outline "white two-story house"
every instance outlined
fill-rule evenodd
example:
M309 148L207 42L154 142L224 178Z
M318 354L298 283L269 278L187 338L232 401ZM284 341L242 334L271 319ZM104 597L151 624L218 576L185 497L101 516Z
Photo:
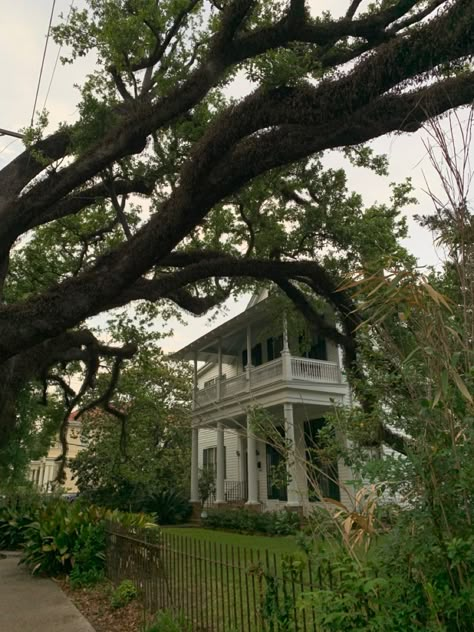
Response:
M200 504L199 475L202 468L212 468L215 474L215 494L211 501L217 505L243 504L251 508L266 510L288 508L309 512L313 503L329 497L350 504L350 490L345 483L353 478L351 471L342 461L330 462L318 458L319 429L324 425L324 416L336 406L349 403L349 387L343 376L339 350L334 343L312 332L312 339L303 353L297 334L289 335L284 312L275 318L275 304L265 290L253 297L245 311L209 332L177 352L174 358L194 361L194 379L192 427L191 503Z

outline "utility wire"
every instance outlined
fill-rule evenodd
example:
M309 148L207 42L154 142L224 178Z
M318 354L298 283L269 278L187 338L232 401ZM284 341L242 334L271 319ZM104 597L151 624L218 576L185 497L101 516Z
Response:
M19 140L19 138L15 138L4 147L0 150L0 154L1 154L8 149L11 145Z
M49 41L51 30L52 21L53 19L56 0L53 0L52 5L49 23L46 38L40 70L37 86L33 108L31 119L31 126L33 126L35 112L41 83L44 66L45 59Z
M57 54L53 69L50 80L45 98L43 105L43 111L46 106L47 100L49 96L52 84L57 67L60 55L62 49L62 45L60 45ZM66 21L66 25L68 24L73 8L75 0L72 0L70 6L68 15Z

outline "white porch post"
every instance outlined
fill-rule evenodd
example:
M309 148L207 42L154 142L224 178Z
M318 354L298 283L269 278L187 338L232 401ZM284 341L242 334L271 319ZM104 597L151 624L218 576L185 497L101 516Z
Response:
M287 471L289 479L287 486L287 505L290 507L298 507L301 505L297 482L297 470L295 442L295 433L293 413L293 404L289 403L284 403L285 434L288 452L287 457Z
M246 339L247 353L247 365L246 369L247 379L247 391L250 391L251 385L251 368L252 364L251 351L252 347L251 338L251 326L249 323L247 326L247 335Z
M197 400L197 376L198 370L197 366L198 352L194 350L194 355L193 376L193 387L192 408L194 409L196 408Z
M190 499L191 503L200 503L199 490L199 482L198 459L198 453L199 431L198 427L192 427L192 441L191 464L191 497Z
M47 492L49 490L50 472L50 467L49 463L46 462L44 468L44 480L43 482L44 486L44 490Z
M44 458L41 463L41 468L40 473L41 471L40 478L40 489L43 490L45 481L45 463Z
M246 442L246 438L244 434L239 434L238 449L238 454L239 476L239 480L243 482L246 480L247 476L246 466L245 462Z
M292 378L291 363L291 356L288 341L288 332L286 311L283 315L283 348L281 353L282 361L282 376L284 380L289 380Z
M246 505L259 505L258 496L258 481L257 458L256 449L257 451L257 443L256 438L251 429L250 415L247 415L247 454L248 472L247 476L248 488L248 497Z
M222 423L217 423L217 437L216 460L216 504L220 504L225 502L224 493L224 480L225 474L224 451L224 429Z
M221 397L222 374L222 339L219 339L218 344L218 372L217 387L216 391L217 401L220 401Z
M53 482L55 477L54 464L55 463L50 463L48 467L49 471L48 478L48 488L51 492L53 488Z

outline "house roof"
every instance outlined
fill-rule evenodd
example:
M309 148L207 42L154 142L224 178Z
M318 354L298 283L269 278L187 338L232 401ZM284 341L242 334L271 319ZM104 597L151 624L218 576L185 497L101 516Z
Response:
M268 322L268 317L272 302L270 298L265 298L255 303L250 303L246 310L205 334L171 355L172 359L190 360L194 359L194 354L198 352L198 360L207 362L216 361L219 339L222 343L223 362L233 362L239 352L243 329L248 323L262 324Z

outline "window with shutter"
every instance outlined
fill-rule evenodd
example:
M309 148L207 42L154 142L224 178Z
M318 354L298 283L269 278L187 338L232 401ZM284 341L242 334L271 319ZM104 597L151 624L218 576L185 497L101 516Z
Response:
M216 475L217 463L217 447L211 447L203 449L203 469L211 469ZM224 478L227 478L226 448L224 445Z

